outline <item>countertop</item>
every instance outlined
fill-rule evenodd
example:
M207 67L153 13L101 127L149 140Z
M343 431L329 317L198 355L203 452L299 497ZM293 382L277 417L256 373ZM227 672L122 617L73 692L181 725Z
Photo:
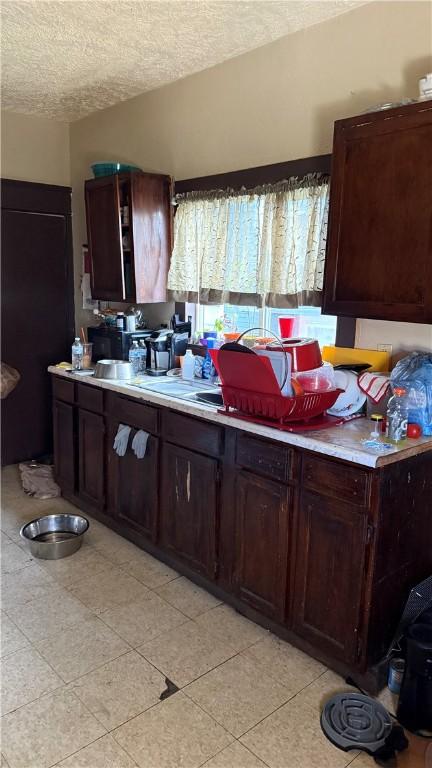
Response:
M316 452L328 456L332 456L370 468L378 468L428 451L432 452L432 437L423 437L416 440L407 440L403 447L398 447L394 452L384 455L377 455L364 449L360 441L369 437L372 427L370 421L364 418L357 419L335 427L301 433L292 433L263 425L230 417L220 413L213 407L194 401L180 399L140 388L131 384L121 383L73 374L55 366L49 366L48 372L83 384L113 391L156 405L169 407L170 409L234 428L283 443Z

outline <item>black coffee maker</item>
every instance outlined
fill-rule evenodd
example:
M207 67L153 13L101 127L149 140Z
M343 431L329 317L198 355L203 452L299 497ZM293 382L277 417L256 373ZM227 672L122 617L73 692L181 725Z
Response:
M150 336L145 339L146 351L146 374L153 376L157 376L166 375L167 371L172 367L172 341L173 331L166 328L163 328L153 332Z

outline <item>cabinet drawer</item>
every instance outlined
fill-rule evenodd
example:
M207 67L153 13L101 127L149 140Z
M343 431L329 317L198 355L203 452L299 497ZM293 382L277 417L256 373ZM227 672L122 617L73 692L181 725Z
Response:
M79 384L77 397L79 406L87 410L99 413L103 413L103 390L95 387L81 384Z
M108 393L107 402L107 410L120 422L154 434L158 433L158 409L143 403L118 395L112 393Z
M165 439L175 444L201 452L211 456L219 456L223 453L224 439L224 432L223 428L191 417L182 415L171 411L166 411L163 415L163 434Z
M59 377L53 377L53 394L54 398L60 400L71 403L75 403L75 383Z
M236 462L240 467L251 470L265 476L282 481L287 481L293 479L294 475L294 452L289 448L250 436L247 434L241 434L237 436L236 447Z
M355 467L312 457L304 456L303 461L303 486L321 493L360 505L366 505L369 500L369 477L367 473Z

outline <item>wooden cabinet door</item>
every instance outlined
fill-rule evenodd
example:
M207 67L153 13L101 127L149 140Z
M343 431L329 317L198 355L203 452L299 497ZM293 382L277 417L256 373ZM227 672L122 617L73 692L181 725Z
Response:
M365 557L367 533L367 517L357 507L328 497L305 491L301 495L298 518L295 578L293 627L295 632L332 657L340 659L348 663L355 662L359 654L359 631L362 607L361 603L362 589L365 578Z
M162 448L162 470L160 500L160 544L182 560L192 569L214 580L216 571L216 533L218 498L218 460L210 458L165 442Z
M292 490L281 484L241 470L237 475L235 493L237 556L237 565L234 579L238 596L257 610L274 619L284 622L286 615L289 545L290 498Z
M416 104L335 122L330 199L330 211L323 297L323 312L327 314L427 323L432 321L432 102Z
M55 479L63 492L73 494L75 489L75 472L76 468L74 434L74 406L54 399L53 404L53 427L54 461Z
M121 228L118 177L114 175L86 181L85 188L87 227L88 241L91 269L92 296L96 299L119 301L126 299L121 236Z
M79 496L89 504L99 509L104 508L104 455L105 429L103 416L83 409L79 409L78 421L79 441Z
M171 249L171 219L172 215L171 196L171 181L169 177L159 174L131 173L131 213L134 271L136 294L136 302L141 303L166 302L167 280Z
M131 447L132 442L137 430L132 427L125 456L119 457L113 449L113 445L119 422L114 419L110 424L108 431L108 443L107 448L108 456L107 493L108 513L118 521L124 523L153 541L156 536L156 532L158 497L158 469L159 439L151 435L148 439L146 454L141 460L137 458Z

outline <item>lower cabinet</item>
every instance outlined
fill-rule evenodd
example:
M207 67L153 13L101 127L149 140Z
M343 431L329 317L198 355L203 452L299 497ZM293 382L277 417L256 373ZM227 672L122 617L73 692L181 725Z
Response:
M219 489L219 464L217 460L171 444L167 442L162 445L159 544L182 560L192 569L214 580L216 573L216 532Z
M148 439L145 456L141 459L137 458L131 447L132 442L137 430L132 427L126 453L123 457L118 456L112 447L120 423L115 420L110 420L108 428L108 440L107 511L110 516L126 524L151 540L155 540L156 536L158 497L158 469L159 439L151 435Z
M54 400L53 405L53 434L55 478L62 491L69 494L73 494L76 486L76 478L75 474L76 470L74 424L74 405L57 400Z
M79 461L79 496L86 502L97 509L103 509L105 501L104 485L105 467L105 425L103 416L83 409L78 409L78 439Z
M245 471L239 471L236 478L235 504L236 516L236 566L234 578L234 587L239 597L254 608L273 619L281 621L285 619L288 588L288 570L291 503L291 489L277 482L263 478Z
M365 560L368 529L366 514L356 506L305 490L301 495L298 516L298 527L294 592L294 605L293 628L296 633L324 652L348 663L355 662L360 655L360 638L359 633L362 608L361 601L365 578Z

